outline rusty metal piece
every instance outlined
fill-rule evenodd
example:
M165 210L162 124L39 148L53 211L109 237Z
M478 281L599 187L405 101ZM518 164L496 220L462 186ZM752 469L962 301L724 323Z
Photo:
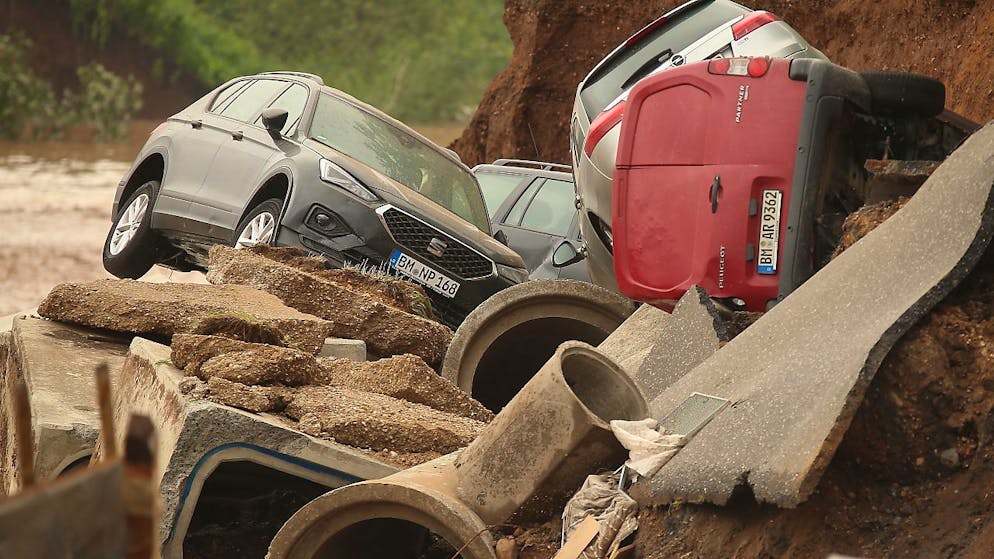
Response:
M101 429L105 451L104 460L113 460L117 458L117 445L114 426L111 382L109 375L109 367L106 362L102 362L95 368L95 373Z
M19 378L13 384L13 406L16 443L17 463L22 487L27 488L35 485L34 448L30 402L27 388L24 378Z

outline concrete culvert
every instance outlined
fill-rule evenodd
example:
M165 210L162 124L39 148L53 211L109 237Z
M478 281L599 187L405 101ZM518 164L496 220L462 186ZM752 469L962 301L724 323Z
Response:
M441 373L494 412L500 411L553 354L558 346L565 341L576 340L597 346L635 310L634 303L618 294L586 282L567 280L534 280L512 287L489 299L471 313L455 333L444 360Z

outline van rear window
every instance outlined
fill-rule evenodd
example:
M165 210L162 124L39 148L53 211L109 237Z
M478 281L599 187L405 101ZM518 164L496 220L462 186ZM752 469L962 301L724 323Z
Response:
M648 65L654 68L663 63L671 56L682 51L699 39L732 20L749 12L749 10L735 3L719 0L692 7L659 27L638 42L618 52L589 78L580 94L581 101L590 121L632 84L626 84L639 70Z

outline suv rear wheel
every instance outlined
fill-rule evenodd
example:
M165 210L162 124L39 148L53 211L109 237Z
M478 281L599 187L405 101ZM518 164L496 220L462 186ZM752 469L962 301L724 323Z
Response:
M148 181L138 188L122 205L116 220L106 238L103 251L103 262L105 269L116 277L136 279L147 273L156 262L159 239L150 226L153 204L159 188L159 181Z
M264 201L251 210L239 224L236 230L238 234L234 240L235 248L248 248L259 244L270 245L275 241L280 214L283 204L283 200L276 198Z

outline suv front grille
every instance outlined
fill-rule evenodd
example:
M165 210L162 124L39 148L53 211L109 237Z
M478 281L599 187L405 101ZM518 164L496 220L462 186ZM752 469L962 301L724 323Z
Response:
M454 238L395 208L388 208L382 215L388 229L397 243L421 257L464 279L474 279L489 276L494 272L494 265L492 261L476 252ZM428 246L434 238L444 242L445 246L441 256L435 256L428 251Z

